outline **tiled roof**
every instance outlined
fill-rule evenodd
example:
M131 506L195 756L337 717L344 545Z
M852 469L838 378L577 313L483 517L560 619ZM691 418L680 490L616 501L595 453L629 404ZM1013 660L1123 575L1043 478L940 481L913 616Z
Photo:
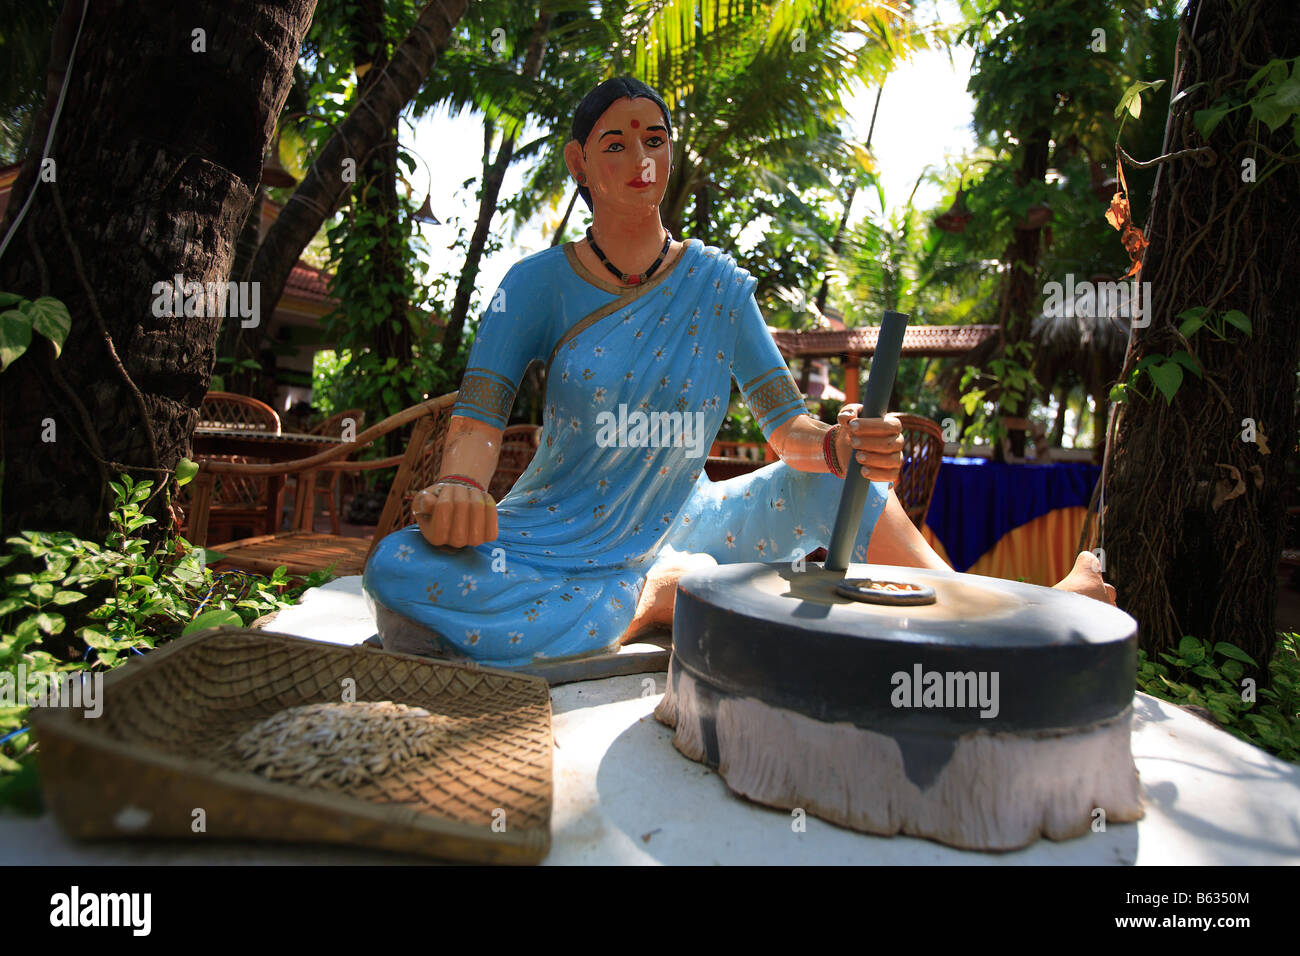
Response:
M338 304L328 294L328 274L305 263L300 260L293 268L285 284L285 291L305 300Z
M870 326L838 331L801 331L772 329L772 335L783 356L833 356L850 354L869 355L874 353L878 332L878 327ZM964 354L998 332L996 325L968 325L964 326L909 326L905 332L902 350L902 355L925 356L955 356Z

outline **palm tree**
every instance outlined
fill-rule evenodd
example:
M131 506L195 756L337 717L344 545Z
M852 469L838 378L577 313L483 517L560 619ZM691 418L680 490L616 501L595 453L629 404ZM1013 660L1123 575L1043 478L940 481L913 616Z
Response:
M7 65L0 73L0 166L17 162L26 154L36 115L45 96L46 67L55 24L64 5L60 0L16 0L0 6L0 63Z

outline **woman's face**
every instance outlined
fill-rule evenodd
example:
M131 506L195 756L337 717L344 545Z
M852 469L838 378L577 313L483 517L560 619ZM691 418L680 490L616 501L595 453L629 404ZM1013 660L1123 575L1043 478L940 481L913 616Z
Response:
M585 170L594 205L604 208L643 211L647 207L656 207L662 202L672 159L671 145L663 115L658 106L650 99L625 97L614 102L598 120L584 144Z

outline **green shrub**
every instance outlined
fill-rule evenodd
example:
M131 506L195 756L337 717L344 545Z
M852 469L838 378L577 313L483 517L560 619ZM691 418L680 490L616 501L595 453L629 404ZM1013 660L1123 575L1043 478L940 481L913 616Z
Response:
M138 532L156 519L143 514L140 506L149 496L152 483L124 477L110 484L115 496L108 536L102 545L62 532L24 532L8 539L9 551L0 558L0 669L17 682L19 664L28 677L63 680L65 674L105 671L174 637L208 627L249 625L259 616L293 605L304 590L331 579L329 569L292 581L281 566L269 577L238 571L212 572L204 558L215 556L172 534L154 548ZM31 810L39 807L32 761L35 748L24 725L27 710L23 686L14 706L0 706L0 804ZM182 484L193 474L178 468Z
M1145 653L1139 650L1138 690L1174 703L1202 707L1227 731L1286 760L1300 763L1300 633L1280 634L1269 668L1269 686L1256 688L1243 682L1246 665L1257 666L1243 650L1225 642L1212 643L1185 635L1176 653L1160 652L1165 663L1148 659Z

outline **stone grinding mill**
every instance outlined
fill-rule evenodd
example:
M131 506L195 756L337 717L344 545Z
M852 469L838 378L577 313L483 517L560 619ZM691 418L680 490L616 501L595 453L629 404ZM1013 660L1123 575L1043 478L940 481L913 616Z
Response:
M825 565L733 564L687 573L678 582L668 689L655 714L674 729L674 745L686 756L715 768L733 791L761 804L805 812L851 828L881 835L904 833L967 849L1011 850L1045 836L1058 841L1088 833L1097 821L1128 822L1142 817L1138 778L1129 743L1136 670L1136 622L1122 611L1089 598L1050 588L955 572L848 563L869 487L858 466L849 467ZM883 416L897 370L907 315L885 312L860 416Z

